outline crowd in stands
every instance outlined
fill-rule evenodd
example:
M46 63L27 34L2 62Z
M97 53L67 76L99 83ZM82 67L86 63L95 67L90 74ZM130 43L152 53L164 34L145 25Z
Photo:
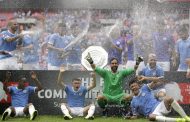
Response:
M0 12L0 21L2 22L0 26L1 33L0 38L4 36L2 32L8 30L7 25L9 21L16 20L18 24L18 29L15 34L24 33L24 38L30 38L30 43L32 46L31 50L24 51L21 57L23 66L18 69L30 69L49 70L58 69L52 66L58 67L61 65L65 65L69 67L69 69L85 70L81 64L81 56L83 51L88 47L93 45L97 46L101 46L109 53L108 58L114 57L118 58L119 63L125 66L129 66L131 62L135 61L136 55L144 57L145 66L148 59L148 54L155 53L157 57L158 64L163 67L164 71L178 70L179 60L186 60L190 54L183 54L187 55L181 59L176 55L181 53L176 53L176 45L180 38L178 33L182 26L188 30L189 28L186 18L180 16L180 14L174 13L167 13L163 16L157 13L149 12L144 17L141 12L135 14L128 10L109 10L68 10L46 11L21 10L13 12ZM24 47L28 46L27 42L23 39L19 45ZM26 58L27 53L34 55L34 59ZM31 62L36 66L28 65L31 67L25 68L24 64L31 63ZM17 46L13 51L20 50ZM79 36L82 32L84 36ZM55 61L60 60L59 63ZM85 32L86 28L88 32ZM2 50L1 45L0 48ZM35 61L31 61L35 59Z

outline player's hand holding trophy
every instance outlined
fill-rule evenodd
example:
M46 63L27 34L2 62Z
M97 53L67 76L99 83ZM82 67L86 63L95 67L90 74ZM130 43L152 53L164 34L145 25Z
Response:
M136 60L136 65L138 65L143 61L143 57L137 55Z
M85 58L90 64L93 64L93 60L89 52Z

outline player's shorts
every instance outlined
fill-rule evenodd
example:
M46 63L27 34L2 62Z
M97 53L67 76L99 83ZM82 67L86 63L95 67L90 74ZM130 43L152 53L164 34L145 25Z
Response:
M84 108L82 107L70 107L69 109L71 110L71 114L75 116L83 116L83 114Z
M15 109L15 114L16 112L15 117L20 116L25 116L24 109L26 107L14 107Z
M109 94L105 93L103 93L103 96L107 99L107 103L110 103L121 104L122 99L123 99L125 94L123 93L116 96L113 96Z
M170 110L167 110L165 106L164 101L160 102L151 114L154 114L160 116L166 115L171 112L171 108Z

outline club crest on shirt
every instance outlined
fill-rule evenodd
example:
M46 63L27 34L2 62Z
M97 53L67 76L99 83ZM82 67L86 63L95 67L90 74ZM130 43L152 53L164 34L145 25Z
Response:
M27 93L27 90L23 90L23 93Z
M142 93L141 96L145 96L146 93Z
M79 96L82 96L82 94L83 93L79 92Z

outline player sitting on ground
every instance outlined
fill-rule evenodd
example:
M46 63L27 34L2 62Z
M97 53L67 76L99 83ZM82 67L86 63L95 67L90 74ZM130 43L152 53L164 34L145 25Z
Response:
M84 118L87 119L94 119L94 117L93 115L95 111L95 105L93 104L89 105L85 107L84 108L85 96L87 92L95 87L96 87L96 77L94 73L91 74L93 78L93 80L89 86L87 87L81 85L81 80L77 78L73 79L72 81L72 85L66 85L62 79L63 79L63 77L64 67L62 67L61 66L60 71L58 78L58 83L65 91L67 95L67 105L66 103L62 103L61 105L61 109L64 115L64 119L72 119L72 117L71 115L79 116L83 116L83 114L87 114L88 115Z
M104 69L100 68L95 65L91 56L89 52L87 56L86 55L86 59L91 65L92 69L104 79L104 84L103 95L97 97L99 106L103 109L103 116L106 116L107 114L107 109L106 107L107 103L122 104L127 105L127 102L132 99L131 95L126 95L123 91L123 87L122 85L125 77L127 77L133 73L135 73L135 72L138 67L138 66L142 60L142 58L141 57L137 57L136 62L136 66L135 64L134 69L131 69L131 68L118 71L118 65L119 67L118 59L114 57L110 59L110 66L111 70Z
M138 80L140 81L144 80L145 76L141 76L137 78L139 79L135 79L129 83L130 89L131 89L134 96L131 102L131 107L133 116L130 117L130 119L134 119L141 115L149 118L150 121L176 122L190 122L190 119L186 114L183 109L173 98L166 96L161 102L156 99L151 92L152 88L154 88L158 81L160 80L157 80L153 81L147 84L144 84L141 88L138 81ZM171 112L171 108L172 108L177 112L179 113L182 118L174 118L167 117L163 116Z
M29 113L30 117L30 120L34 120L38 113L36 109L35 111L34 105L32 103L28 103L29 95L31 94L39 91L42 90L42 86L37 77L36 73L32 72L31 73L31 77L34 81L37 86L38 87L29 86L25 86L25 83L27 80L24 76L20 76L18 84L18 86L11 86L7 87L7 83L5 83L4 88L5 91L10 93L11 97L11 104L13 105L6 109L2 116L2 120L4 120L8 117L10 116L13 117L28 115Z

